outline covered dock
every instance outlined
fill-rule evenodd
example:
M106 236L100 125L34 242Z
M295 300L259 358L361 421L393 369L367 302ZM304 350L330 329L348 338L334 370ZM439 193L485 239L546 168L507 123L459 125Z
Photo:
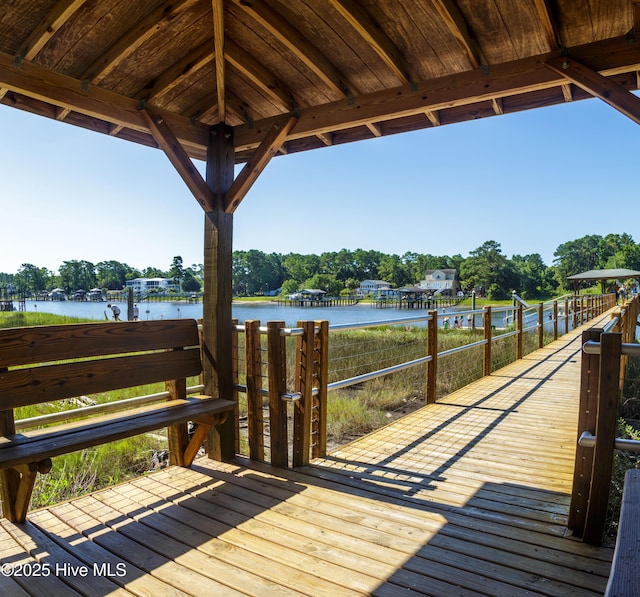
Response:
M481 1L455 0L342 0L285 2L277 0L18 0L3 3L0 19L0 103L7 106L163 151L203 212L204 275L202 343L203 391L210 397L235 400L231 272L234 217L250 210L253 185L273 157L293 153L597 97L638 124L640 120L639 76L640 58L640 2L632 0ZM3 595L53 595L358 594L405 595L408 591L436 595L597 595L603 593L613 550L566 537L578 414L580 341L572 334L396 423L295 471L237 457L234 417L213 429L208 439L210 460L197 460L192 469L173 468L28 515L27 523L0 522L0 589ZM310 358L295 373L310 396L312 365ZM2 435L15 435L13 412L3 410ZM400 198L388 206L411 214L411 198ZM310 409L297 408L302 426L311 427ZM269 396L276 407L281 399L276 381ZM206 160L205 177L191 162ZM309 243L313 243L313 213L309 213ZM36 476L28 462L20 474Z

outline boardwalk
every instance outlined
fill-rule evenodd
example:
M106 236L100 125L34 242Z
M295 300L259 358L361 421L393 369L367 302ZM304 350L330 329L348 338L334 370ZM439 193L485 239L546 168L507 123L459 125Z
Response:
M30 514L28 523L19 527L3 520L0 528L1 594L6 595L143 595L367 595L534 595L583 596L603 594L613 550L592 547L565 536L575 446L580 353L579 333L573 333L508 367L345 447L305 469L289 472L241 459L223 464L200 458L192 470L171 468L113 488ZM27 570L31 577L17 575Z

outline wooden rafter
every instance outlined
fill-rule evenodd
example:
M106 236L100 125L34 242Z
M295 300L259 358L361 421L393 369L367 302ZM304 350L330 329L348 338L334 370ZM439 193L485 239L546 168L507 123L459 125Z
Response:
M169 0L135 24L88 68L82 73L81 80L89 80L95 84L101 81L127 57L140 47L144 42L157 33L181 13L195 5L198 0Z
M553 51L561 47L562 43L559 31L555 17L552 11L548 0L535 0L535 6L538 13L540 22L542 26L549 45L549 50Z
M217 101L217 108L219 121L224 123L226 120L226 95L227 91L226 87L225 66L225 41L224 16L224 0L212 0L213 28L214 38L216 83Z
M29 37L23 42L16 54L20 59L28 60L32 60L61 27L82 7L86 0L59 0L50 12L31 33Z
M373 19L360 3L353 0L329 0L336 9L350 24L358 33L375 51L378 55L398 78L400 82L411 82L417 79L412 69L398 48Z
M488 65L488 62L482 50L473 36L467 23L455 0L432 0L432 2L451 33L456 39L466 55L473 68L477 68L483 65Z
M349 82L344 74L340 73L334 65L312 44L300 35L299 31L290 23L261 0L254 0L247 2L240 0L233 0L237 4L300 60L334 92L342 96L352 95L356 93L355 87Z
M214 58L214 51L209 42L205 42L188 54L173 64L157 77L147 86L134 95L135 99L150 101L154 98L161 95L182 84L184 80L199 70L212 62Z
M68 21L87 0L60 0L53 8L50 12L32 32L29 36L21 45L16 54L17 61L28 60L32 60L60 28L64 23ZM6 94L8 90L0 87L0 102ZM57 117L58 120L63 120L64 118Z
M293 93L289 90L287 86L270 72L264 65L243 49L228 38L225 44L225 57L228 62L245 77L270 97L272 101L282 109L289 111L295 107L299 107L299 104L294 105Z
M610 80L576 60L568 57L558 57L545 61L545 66L554 72L566 78L592 95L599 98L638 124L640 124L640 98L615 82Z
M215 195L194 165L176 137L162 117L146 109L140 111L143 118L146 122L155 140L167 156L194 196L206 212L214 211L216 203Z
M633 16L634 30L637 35L640 35L640 0L633 0Z
M284 124L276 125L269 132L260 145L253 153L251 157L231 185L225 196L225 213L232 213L236 210L240 203L256 180L272 158L276 154L288 135L295 125L297 121L297 116L290 116Z

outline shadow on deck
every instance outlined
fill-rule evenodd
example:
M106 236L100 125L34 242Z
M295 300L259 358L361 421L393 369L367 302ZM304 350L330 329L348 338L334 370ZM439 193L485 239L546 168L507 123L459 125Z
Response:
M227 464L200 458L192 469L170 468L94 494L31 513L24 526L1 521L0 554L3 563L0 585L1 595L302 595L404 595L410 592L429 595L601 595L605 589L613 549L597 548L565 536L575 451L580 353L579 330L507 367L334 452L298 471L283 470L239 458Z

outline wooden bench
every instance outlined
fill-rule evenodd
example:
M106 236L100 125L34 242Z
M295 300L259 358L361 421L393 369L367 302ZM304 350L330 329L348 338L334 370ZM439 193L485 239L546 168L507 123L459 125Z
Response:
M631 469L626 472L623 493L623 501L621 511L616 545L609 580L604 597L637 597L640 593L640 469Z
M4 517L17 522L25 520L37 472L46 473L52 468L51 459L56 456L167 427L171 464L190 466L211 427L222 423L236 408L235 402L207 396L186 396L186 378L201 374L202 368L197 322L191 319L77 324L0 329L0 486ZM78 409L78 419L40 429L16 433L14 409L24 406L50 402L147 384L163 381L170 396L156 403L84 418L92 409ZM190 421L198 424L190 439L187 426Z

